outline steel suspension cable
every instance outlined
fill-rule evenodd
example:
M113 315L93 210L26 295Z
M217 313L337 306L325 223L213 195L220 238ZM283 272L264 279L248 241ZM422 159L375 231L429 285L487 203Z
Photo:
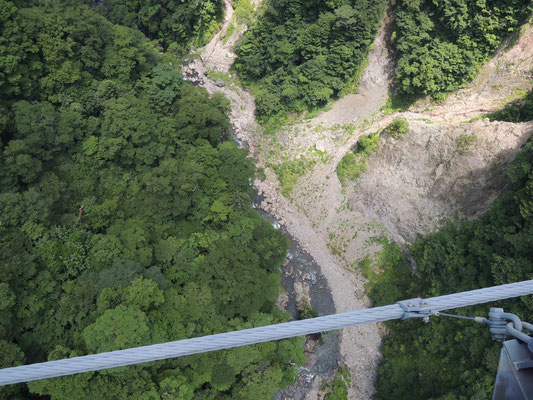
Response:
M173 358L194 354L248 345L340 329L364 324L399 319L405 316L406 310L398 304L384 306L336 314L315 318L260 327L158 344L102 353L8 368L0 369L0 385L4 385L69 375ZM457 308L531 294L533 293L533 280L520 282L425 299L424 298L422 312L433 312Z
M476 317L472 317L459 315L445 313L439 312L439 313L435 315L440 316L442 316L454 318L466 320L477 321Z

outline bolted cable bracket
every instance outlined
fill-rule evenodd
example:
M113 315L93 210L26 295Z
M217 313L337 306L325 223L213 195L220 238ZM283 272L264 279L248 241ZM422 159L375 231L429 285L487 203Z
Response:
M503 308L490 308L489 317L487 322L490 326L490 330L493 340L501 342L506 340L507 336L511 336L527 344L530 352L533 353L533 337L523 332L524 329L530 332L533 332L533 324L521 321L516 315L504 312Z
M424 299L420 298L412 298L414 299L403 300L396 303L405 311L402 320L413 318L422 318L425 323L429 322L429 317L432 315L439 315L438 311L431 309Z

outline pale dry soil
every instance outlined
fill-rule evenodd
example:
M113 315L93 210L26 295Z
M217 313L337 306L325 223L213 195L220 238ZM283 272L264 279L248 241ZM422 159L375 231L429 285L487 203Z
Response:
M220 32L183 71L211 93L223 92L231 102L231 120L237 137L247 145L259 168L264 168L267 179L254 181L256 188L265 198L261 207L271 213L318 263L331 288L337 312L366 308L371 305L364 293L364 279L358 267L359 261L381 250L376 238L386 237L402 244L412 242L419 233L425 234L433 231L448 221L472 218L482 214L504 189L504 170L521 146L533 133L533 123L516 124L483 120L467 123L470 119L498 109L533 86L533 28L527 24L516 44L502 48L482 69L477 79L438 105L425 98L406 111L387 116L380 111L386 102L394 71L394 62L386 44L390 34L390 16L386 16L374 44L357 94L351 94L335 102L330 109L314 118L293 124L270 136L263 135L254 118L255 107L253 97L231 81L222 88L206 76L206 71L213 70L228 73L235 56L231 49L246 27L240 26L224 44L222 40L232 17L231 4L227 1L227 18ZM342 332L341 351L352 374L353 383L349 390L349 399L370 399L374 393L373 384L379 359L380 333L377 324L346 329ZM337 178L335 168L344 155L352 149L361 135L381 130L400 114L409 121L409 132L401 138L385 138L374 155L368 161L368 169L357 182L352 182L343 187ZM303 165L290 194L282 195L280 181L271 166L298 161ZM318 380L308 399L321 398ZM468 146L459 146L462 135L475 137Z

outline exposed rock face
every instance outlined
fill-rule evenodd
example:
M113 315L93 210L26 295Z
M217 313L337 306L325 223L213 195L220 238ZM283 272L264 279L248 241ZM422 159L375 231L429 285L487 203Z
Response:
M533 123L515 124L483 120L472 123L440 125L411 120L409 133L399 138L392 137L384 140L377 152L368 159L368 169L357 182L357 193L350 199L353 207L361 208L358 202L369 208L386 225L408 241L413 241L418 233L429 233L450 220L476 217L485 212L491 204L504 190L506 166L513 160L520 148L533 133Z

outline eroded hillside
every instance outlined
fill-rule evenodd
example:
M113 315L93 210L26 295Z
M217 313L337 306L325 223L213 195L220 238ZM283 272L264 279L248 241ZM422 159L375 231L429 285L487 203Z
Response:
M454 123L442 125L413 120L409 125L409 132L400 138L388 137L368 162L368 169L356 183L357 189L348 197L351 207L360 209L364 212L370 211L387 227L397 232L399 236L410 242L416 239L416 234L428 234L449 221L476 217L484 213L505 188L506 167L533 132L533 123L518 124L502 122L490 122L486 119L468 124Z

